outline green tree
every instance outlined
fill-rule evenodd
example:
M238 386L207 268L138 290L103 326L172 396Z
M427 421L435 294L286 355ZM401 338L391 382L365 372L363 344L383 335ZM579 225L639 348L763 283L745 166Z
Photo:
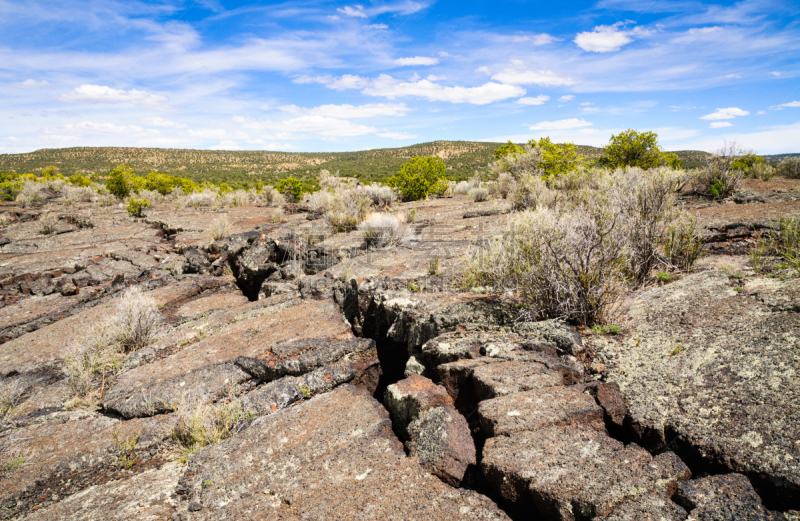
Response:
M746 154L741 155L733 160L731 165L734 170L749 171L756 165L765 163L764 157L758 156L752 150Z
M577 168L589 164L577 151L577 147L572 143L553 143L549 137L543 137L538 140L531 140L527 143L530 147L534 147L538 146L542 152L543 167L545 172L544 179L566 173Z
M399 190L404 200L414 201L426 198L432 190L437 191L446 181L445 175L446 165L440 156L417 156L402 165L398 174L388 180L387 184Z
M287 201L296 202L300 200L305 193L310 193L313 191L313 187L293 177L282 179L276 184L276 189L287 198Z
M516 155L524 153L524 148L518 145L513 143L509 140L507 144L503 145L494 151L494 155L497 160L501 159L509 155Z
M611 137L608 145L604 147L605 156L598 161L601 165L616 168L631 166L647 169L665 165L680 168L680 161L675 154L667 154L659 147L657 134L653 132L639 132L629 129Z
M134 172L128 165L120 164L109 173L109 176L106 182L106 188L111 194L121 199L127 197L130 193L132 189L130 178L135 176Z

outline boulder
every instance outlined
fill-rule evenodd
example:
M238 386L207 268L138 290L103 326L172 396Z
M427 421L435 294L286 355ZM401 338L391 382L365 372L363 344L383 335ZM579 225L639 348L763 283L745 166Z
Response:
M350 386L343 386L332 392L317 396L295 407L254 420L249 426L228 439L206 448L193 457L176 490L181 497L179 514L190 515L192 520L296 519L388 519L427 520L432 518L490 520L509 519L491 500L473 491L451 488L424 470L415 458L408 458L392 430L388 414L376 400ZM191 504L196 504L190 514L188 510Z
M595 402L592 397L570 387L549 387L509 395L484 401L479 404L478 412L483 433L487 436L506 436L525 431L534 431L553 426L584 424L604 433L603 411Z
M396 430L402 438L407 439L408 435L407 428L410 423L419 418L422 413L435 407L452 406L454 401L443 387L435 384L429 379L419 375L412 375L407 378L389 386L386 390L384 396L384 404L389 412Z
M699 521L720 521L737 519L759 521L782 521L786 518L781 513L772 513L763 506L761 498L755 491L746 476L735 473L731 474L717 475L679 483L674 500L690 512L692 519Z
M410 423L408 427L409 440L407 444L410 456L418 457L424 466L432 473L451 486L459 487L469 466L476 464L476 450L469 426L463 416L451 406L440 406L422 412L419 417Z
M498 494L517 508L533 509L548 519L561 520L587 519L611 514L614 509L626 500L646 495L669 496L675 491L678 481L690 478L690 470L671 452L662 453L654 458L645 450L633 444L626 446L591 425L568 425L521 432L511 436L499 436L487 440L483 453L482 467L487 480Z

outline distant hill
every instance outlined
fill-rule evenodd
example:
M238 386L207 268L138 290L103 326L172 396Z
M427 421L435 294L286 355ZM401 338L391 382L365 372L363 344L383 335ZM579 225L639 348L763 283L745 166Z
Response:
M104 175L120 163L127 163L138 173L144 174L152 170L202 181L240 183L252 182L259 179L268 182L291 176L308 180L314 179L322 169L357 178L365 182L384 181L399 170L400 166L410 158L419 155L440 155L448 166L448 177L457 180L469 178L477 172L484 173L487 167L494 159L493 153L502 143L458 141L438 141L398 148L329 153L302 153L259 151L221 151L178 149L108 147L85 147L54 149L44 149L22 154L0 154L0 171L37 172L48 166L58 166L66 176L74 173ZM679 155L687 168L702 166L708 153L696 151L679 151ZM596 159L602 156L602 149L588 146L578 146L579 152L589 159Z

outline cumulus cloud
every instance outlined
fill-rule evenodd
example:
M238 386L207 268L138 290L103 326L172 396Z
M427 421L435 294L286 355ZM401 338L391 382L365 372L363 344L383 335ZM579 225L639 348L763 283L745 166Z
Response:
M721 128L733 126L732 123L725 121L716 121L711 123L710 124L710 128Z
M32 79L28 79L22 82L12 83L12 86L19 88L32 89L44 87L50 85L48 81L43 80L41 81L37 81Z
M170 110L166 103L167 98L164 96L137 89L125 90L116 89L106 86L88 84L84 84L70 92L59 96L62 101L92 103L130 103L136 106L160 110Z
M568 85L574 82L571 78L562 76L552 71L538 70L528 70L523 60L512 60L511 66L500 71L492 76L492 79L502 83L514 85L524 85L533 84L545 86L555 86Z
M371 25L366 25L365 28L370 29L379 30L383 30L388 29L388 25L384 24L369 24Z
M773 70L770 74L776 77L779 77L781 74L781 72L774 71Z
M700 117L700 119L707 120L721 120L732 119L739 116L745 116L751 114L747 111L743 110L736 107L730 107L728 108L717 108L713 113L705 115Z
M540 95L535 97L524 97L517 100L516 103L524 105L542 105L551 98L546 95Z
M726 75L726 78L736 79L740 79L741 77L740 75L736 74L730 74Z
M529 127L530 130L563 130L581 128L592 126L594 124L582 119L572 118L553 121L544 121Z
M625 32L620 30L621 23L608 26L596 26L592 32L579 32L574 41L580 48L586 51L602 53L606 52L617 51L623 46L633 41Z
M376 103L357 106L348 104L338 105L330 104L312 108L299 107L295 105L291 105L280 107L284 112L307 114L315 114L321 116L337 118L361 118L380 117L405 116L411 109L403 103Z
M416 65L423 66L430 66L438 64L439 62L438 58L415 56L417 57L413 57L401 58L394 60L394 63L399 66L412 66Z
M558 101L563 102L565 102L573 100L576 97L573 95L562 95L558 100Z
M795 108L800 107L800 101L791 101L793 102L785 103L778 106L783 107Z

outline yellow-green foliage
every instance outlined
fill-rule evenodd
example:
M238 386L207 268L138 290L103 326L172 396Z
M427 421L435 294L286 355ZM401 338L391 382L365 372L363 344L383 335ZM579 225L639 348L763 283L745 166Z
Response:
M183 192L189 194L200 187L190 179L178 177L153 171L147 174L145 178L147 190L157 191L162 195L167 195L175 189L179 187Z
M79 174L74 174L67 179L69 183L74 186L85 187L90 187L92 183L91 179L89 177Z
M543 177L546 179L551 176L558 176L573 170L590 165L591 161L585 160L583 156L577 153L577 147L572 143L552 143L549 137L541 137L539 141L531 140L527 144L532 147L538 146L541 150L542 154L542 166L545 173Z
M241 401L236 398L230 397L215 404L197 403L190 403L187 399L178 407L176 413L176 422L173 428L173 436L189 453L193 453L198 449L229 437L233 434L238 423L245 417Z
M137 199L131 198L128 205L126 209L131 217L143 217L143 209L150 207L151 203L146 199Z
M632 166L647 169L665 165L675 169L682 167L682 163L676 154L664 152L658 144L658 135L654 132L639 132L629 129L611 137L608 145L604 147L605 156L598 161L599 165L617 168Z

